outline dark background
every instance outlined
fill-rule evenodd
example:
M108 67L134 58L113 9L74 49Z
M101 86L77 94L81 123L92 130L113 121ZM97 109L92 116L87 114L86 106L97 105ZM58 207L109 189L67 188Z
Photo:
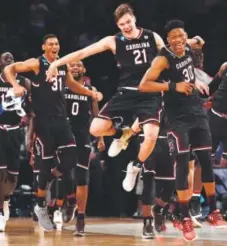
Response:
M118 32L113 16L113 12L118 5L127 1L112 0L0 0L0 52L8 51L12 52L16 60L24 60L31 57L38 57L41 53L42 37L48 33L55 33L59 38L61 46L60 56L84 47L106 36ZM178 18L184 20L189 37L200 35L206 42L204 47L205 63L205 71L211 75L214 75L222 63L227 60L227 51L226 47L227 37L227 30L226 26L227 16L227 0L132 0L127 2L134 8L138 26L153 30L162 36L166 40L164 33L163 28L167 20ZM121 181L125 174L121 171L128 163L130 154L135 150L135 146L133 146L118 157L113 159L107 158L104 169L101 168L98 161L91 166L91 183L88 207L89 213L91 215L119 216L125 213L131 214L135 209L135 200L132 194L126 194L121 187ZM109 51L105 53L86 59L85 64L87 68L87 74L91 79L93 85L104 94L104 100L101 105L112 96L116 89L118 73L113 55ZM28 166L28 160L25 153L24 156L20 175L19 186L24 183L31 184L32 180L32 175L31 170ZM107 145L111 140L107 138L106 141ZM15 207L19 206L15 199ZM22 203L26 201L22 198Z

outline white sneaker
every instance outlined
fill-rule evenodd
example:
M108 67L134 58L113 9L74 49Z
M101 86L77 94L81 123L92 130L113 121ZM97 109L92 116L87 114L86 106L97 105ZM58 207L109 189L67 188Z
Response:
M111 144L108 151L108 156L110 157L114 157L118 155L124 148L125 143L120 139L114 139ZM126 146L125 150L127 148Z
M4 201L3 209L4 213L4 218L5 216L6 221L8 221L10 216L9 201Z
M135 185L137 176L140 170L141 169L135 166L133 166L133 162L130 162L127 167L126 176L124 180L123 181L122 185L125 191L129 192L132 191Z
M1 215L0 216L0 232L4 232L5 231L6 221L6 220L5 216Z
M133 132L131 128L127 127L121 130L123 131L121 138L119 139L114 139L111 144L108 151L108 155L111 157L114 157L118 155L122 150L126 150L128 146L130 137L133 135Z
M202 228L202 223L199 222L195 217L191 216L192 222L194 228Z
M62 224L63 223L62 218L62 213L59 209L54 212L54 217L53 222L57 224Z

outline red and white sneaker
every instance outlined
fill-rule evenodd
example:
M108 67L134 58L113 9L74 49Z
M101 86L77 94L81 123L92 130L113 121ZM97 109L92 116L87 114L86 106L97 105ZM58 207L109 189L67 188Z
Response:
M182 223L183 227L183 232L184 240L189 241L194 241L197 237L197 236L194 230L193 225L191 218L184 218Z
M227 228L227 221L224 220L222 214L221 216L220 210L216 209L216 210L209 214L207 220L209 223L217 228Z
M177 229L181 231L183 231L183 226L181 222L178 218L174 216L173 220L172 223L173 221L173 226Z

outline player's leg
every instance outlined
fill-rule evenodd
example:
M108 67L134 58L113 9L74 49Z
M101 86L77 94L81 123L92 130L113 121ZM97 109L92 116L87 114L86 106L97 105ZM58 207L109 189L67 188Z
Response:
M38 178L37 199L37 204L34 209L34 211L38 219L39 224L44 230L49 231L53 230L54 226L48 215L48 210L46 201L47 191L47 185L51 178L51 168L53 167L54 163L54 155L55 151L54 142L53 136L51 134L51 130L48 126L44 126L40 124L39 125L37 121L35 132L36 132L36 144L35 142L36 153L40 158L39 174Z
M73 131L76 138L78 154L77 169L76 175L77 185L76 197L77 201L77 213L76 230L74 233L75 236L84 236L85 234L85 219L86 209L88 194L89 172L89 160L91 151L91 147L90 145L91 141L90 136L88 132L79 132Z
M142 173L143 177L143 182L142 201L142 207L143 223L143 227L142 238L148 239L152 239L156 236L153 230L153 220L154 220L152 212L152 201L154 198L152 200L152 194L154 195L153 188L154 190L154 173L155 175L153 168L151 167L152 161L153 160L147 160L144 165Z
M103 136L115 136L116 138L120 138L122 134L121 130L117 131L115 127L114 126L112 119L115 118L122 118L121 113L122 115L122 111L127 111L128 107L132 106L128 103L129 93L127 92L118 92L106 103L100 111L97 118L96 116L91 123L90 129L90 133L94 136L96 137Z
M175 166L173 158L170 155L169 147L168 142L166 138L159 138L156 144L155 150L156 152L156 170L155 168L156 173L155 177L156 185L156 194L155 207L154 205L153 210L155 221L155 229L159 232L165 230L165 214L167 211L169 201L175 189Z
M188 195L189 191L188 179L189 167L190 153L189 142L188 127L176 127L169 133L168 138L170 149L174 147L174 154L176 161L176 187L178 199L179 206L182 217L183 229L183 233L185 240L191 241L196 239L196 235L193 227L191 218L189 212L189 199Z
M216 204L216 200L215 183L213 169L212 165L211 148L211 136L209 127L208 123L205 119L200 125L204 127L202 128L197 128L193 129L190 135L193 150L195 151L201 166L202 173L201 174L202 178L202 182L206 193L208 204L210 208L210 213L208 217L208 221L213 225L220 228L221 227L227 227L227 222L224 221L221 214L219 210L217 210Z
M146 160L152 152L155 146L157 138L158 138L159 130L159 123L152 121L153 122L148 122L144 124L143 125L144 139L140 146L139 152L136 160L133 161L128 164L127 169L126 176L124 180L123 181L123 188L127 191L129 192L134 188L136 180L137 175L142 165L142 163L146 161Z

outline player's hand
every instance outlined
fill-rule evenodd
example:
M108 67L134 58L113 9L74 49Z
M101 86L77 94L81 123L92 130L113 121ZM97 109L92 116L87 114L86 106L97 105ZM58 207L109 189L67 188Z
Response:
M205 95L209 96L209 86L206 84L200 81L196 80L195 85L196 89L203 95L205 94Z
M57 67L55 66L54 61L49 67L46 73L47 77L46 75L46 81L51 82L49 83L53 82L53 78L56 78L58 73Z
M100 153L101 152L105 150L105 143L103 138L102 137L98 139L100 140L97 141L97 147Z
M187 95L191 94L193 89L194 89L194 85L190 83L184 81L182 82L176 83L176 91L180 93L186 94Z
M92 97L94 100L101 101L103 98L103 94L100 92L96 91L92 91Z
M205 42L204 39L197 35L198 36L193 37L193 39L195 39L199 41L200 42L196 44L195 48L200 49L204 46Z
M16 97L20 97L24 96L27 92L27 90L23 87L18 84L13 87L13 92Z

